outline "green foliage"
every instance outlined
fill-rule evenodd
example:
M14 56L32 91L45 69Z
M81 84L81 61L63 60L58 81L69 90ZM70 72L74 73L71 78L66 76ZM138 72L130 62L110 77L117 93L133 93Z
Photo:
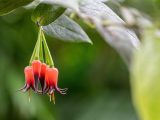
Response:
M32 2L34 0L0 0L0 16L5 14L17 8L28 4Z
M130 66L133 52L139 45L139 43L140 43L138 38L134 32L126 27L123 27L123 23L125 25L124 21L111 9L106 5L102 2L106 0L84 0L84 2L81 2L80 9L80 13L83 19L90 18L90 19L96 27L96 28L99 33L109 45L113 47L120 55L128 66L128 67ZM85 17L82 16L86 15L85 16ZM116 25L117 24L119 25Z
M60 39L61 40L69 41L84 42L92 43L88 36L87 35L79 25L68 17L64 15L62 15L64 12L65 10L66 9L55 4L48 2L43 3L43 2L37 6L32 15L32 20L36 23L38 23L38 25L43 26L43 29L49 36Z
M53 37L63 40L78 42L85 42L92 43L89 37L88 36L78 24L68 17L64 15L60 16L62 17L59 17L56 21L52 23L47 26L43 26L43 29L46 33L47 34L52 37Z
M104 26L104 22L110 23L114 22L119 24L123 24L123 20L113 11L106 5L102 2L105 0L86 0L80 1L78 0L69 2L60 0L56 0L54 1L47 1L47 3L51 5L58 4L62 6L68 7L72 9L73 9L73 11L77 13L78 16L88 23L94 24L99 33L100 33L107 43L111 45L122 57L128 66L130 66L131 57L133 52L139 44L139 41L134 32L129 29L123 27L117 26L119 27L110 27ZM86 35L81 29L78 29L76 27L80 28L77 24L73 24L72 20L61 17L61 18L45 27L44 26L44 30L51 36L54 36L59 39L65 40L76 41L82 41L91 42ZM117 39L119 40L117 43ZM77 34L72 34L75 33Z
M160 1L158 0L125 0L126 4L127 2L129 7L129 5L132 6L134 8L138 9L139 10L147 15L148 15L154 18L153 21L154 19L154 21L158 19L159 21L159 15L160 5ZM143 6L141 5L146 4Z
M79 6L82 1L80 0L64 0L66 1L62 0L45 0L47 3L52 4L58 4L67 8L70 8L76 11L79 11ZM83 0L83 1L84 1L85 0Z
M37 23L42 26L47 25L53 22L60 16L64 13L65 10L66 9L57 5L55 5L44 3L40 3L35 9L33 12L32 16L32 20L37 24Z
M117 10L119 10L117 13L108 6L108 0L43 0L46 1L41 3L32 11L32 20L44 29L41 29L49 36L47 41L52 54L52 49L54 49L54 58L56 65L59 69L60 73L60 84L69 87L69 95L64 97L57 97L60 101L54 106L44 99L34 96L31 105L28 104L26 95L22 96L13 92L17 90L24 80L22 76L22 72L25 65L28 65L28 59L33 48L35 37L37 35L33 23L30 23L30 14L19 11L21 16L16 15L17 13L1 17L0 22L1 29L0 30L0 51L1 61L0 72L1 84L0 91L1 95L0 102L3 103L0 108L0 119L41 119L53 120L54 118L70 120L94 120L92 119L109 120L136 120L136 117L129 99L128 72L122 61L113 50L108 46L104 43L106 42L119 53L129 67L132 65L130 73L133 98L135 107L139 115L141 120L159 120L160 104L159 76L160 66L160 37L159 32L153 28L147 30L146 26L159 26L159 0L129 0L123 3L126 7L121 6L120 2L114 1ZM4 15L9 12L21 6L27 5L34 0L0 0L0 15ZM39 52L33 52L33 57L36 53L43 61L42 49L49 50L44 37L42 33L43 42L38 49ZM59 40L78 42L85 42L92 43L90 38L94 41L95 45L91 46L87 44L77 44L58 41ZM86 23L94 26L94 27L102 37L102 38L93 30L82 23ZM148 15L145 15L136 9L131 8L133 7L138 8ZM151 16L154 23L145 16ZM132 53L135 53L134 59L132 61ZM50 54L49 52L46 54L49 59ZM86 29L90 37L85 33ZM124 95L126 99L122 99L122 95ZM122 8L130 8L123 10L122 14ZM137 37L135 33L139 34L139 38ZM99 40L104 38L104 42ZM120 92L120 90L124 90L126 92ZM129 18L133 18L134 22ZM142 44L140 41L142 36ZM70 18L76 19L75 21ZM121 19L124 18L125 22ZM144 31L144 34L140 34ZM56 107L56 113L54 110ZM13 114L10 116L7 114ZM133 6L128 6L129 4Z
M107 22L107 23L114 22L119 24L123 24L123 20L113 11L106 5L103 2L106 0L85 0L81 1L77 0L73 1L53 0L55 1L49 0L45 0L45 2L42 2L37 6L32 15L32 20L37 24L45 27L43 27L45 32L51 36L63 40L81 42L79 41L92 43L88 36L87 35L79 25L69 18L64 16L60 17L64 12L65 8L59 6L63 6L67 8L71 8L73 10L69 10L72 12L74 11L79 17L83 19L86 23L93 24L108 44L110 44L122 57L128 66L130 66L131 57L134 50L139 44L139 41L134 32L129 29L121 27L112 27L108 27L103 24ZM118 43L117 39L119 39ZM66 14L70 14L70 12L69 13ZM49 26L44 26L47 25Z
M32 93L30 104L28 101L28 94L16 92L24 83L25 78L23 73L24 67L28 65L28 62L36 42L37 36L36 27L30 19L30 12L22 14L24 15L18 19L14 23L10 23L6 20L1 17L0 22L1 29L0 30L0 64L0 85L1 83L0 92L0 103L4 103L0 105L0 119L3 120L36 120L93 120L96 118L102 120L129 120L137 120L133 107L131 103L129 92L128 74L127 69L123 62L113 49L106 45L105 43L95 30L89 29L87 27L82 21L79 22L81 25L90 36L95 44L93 45L82 43L77 44L73 42L64 42L47 36L47 42L54 59L55 65L59 70L59 87L68 87L69 89L67 95L63 96L55 94L56 98L56 104L50 103L48 96L40 96ZM17 14L11 17L9 13L10 19L11 20L20 15Z
M159 71L160 73L160 36L159 31L158 31L154 29L148 29L143 35L143 43L138 51L135 52L135 58L133 62L131 76L131 81L132 91L133 95L134 103L138 112L140 116L141 120L160 120L160 114L159 116L160 108L160 89L159 84L160 86L160 79L159 81L160 76Z

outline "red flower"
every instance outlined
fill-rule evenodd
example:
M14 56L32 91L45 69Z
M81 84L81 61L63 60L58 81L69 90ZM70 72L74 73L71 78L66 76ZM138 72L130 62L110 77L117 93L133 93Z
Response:
M19 89L23 92L25 92L29 90L30 88L37 93L41 94L45 94L48 93L50 97L50 100L53 100L54 104L55 102L54 95L54 91L56 91L60 93L61 94L66 94L67 89L66 88L64 89L59 88L57 84L58 80L58 69L56 68L49 68L45 63L41 63L39 60L35 60L32 62L32 66L27 66L24 71L25 75L25 78L26 82L23 88ZM39 82L41 86L41 88L39 91L38 86ZM30 92L29 95L30 97Z
M47 66L44 62L43 64L42 62L41 67L39 79L41 85L42 93L44 91L45 83L45 77Z
M32 66L27 66L27 68L26 66L24 70L25 76L25 80L26 82L23 88L19 89L23 92L25 92L28 91L31 87L35 92L35 84L34 77L33 70Z
M33 70L35 82L35 87L37 91L38 88L38 84L40 75L41 65L41 61L37 60L34 60L32 63Z
M56 68L48 68L46 69L45 78L46 85L45 88L45 92L48 92L50 95L54 93L54 91L56 91L62 94L66 94L67 88L63 89L59 88L57 84L58 80L58 69Z
M51 54L46 41L44 34L42 30L42 27L39 26L39 32L37 41L31 57L30 62L31 66L27 66L24 71L25 75L25 80L26 82L23 88L19 89L23 92L24 92L28 91L31 87L36 93L43 95L41 94L48 94L53 102L55 102L54 95L54 91L56 91L62 94L66 94L67 89L63 89L59 88L57 84L58 80L58 69L56 68L49 68L49 66L52 67L54 66L54 62L53 62ZM40 57L40 59L45 62L43 63L42 64L40 60L34 60L38 58L39 59ZM41 89L39 89L39 83L41 87ZM30 97L30 93L29 91L29 95ZM46 64L47 62L47 66Z

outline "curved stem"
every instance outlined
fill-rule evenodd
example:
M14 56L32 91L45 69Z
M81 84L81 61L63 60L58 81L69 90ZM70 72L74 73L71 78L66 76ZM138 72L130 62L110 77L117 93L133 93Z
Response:
M44 50L46 63L52 67L54 67L54 63L49 49L47 43L43 32L42 31L43 40Z
M39 27L39 31L37 41L34 49L29 63L31 66L32 61L38 59L39 60L40 58L43 62L43 55L42 42L42 32L41 27Z
M43 37L41 33L40 42L40 46L39 57L41 58L39 58L43 63L44 61L44 56L43 43Z

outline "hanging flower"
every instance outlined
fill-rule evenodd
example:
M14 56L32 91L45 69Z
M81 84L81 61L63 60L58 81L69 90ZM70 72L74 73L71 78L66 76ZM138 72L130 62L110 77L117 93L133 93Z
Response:
M46 72L47 66L44 62L43 64L42 62L41 67L39 79L41 85L42 93L43 94L45 87L45 83L46 85L45 80Z
M58 69L56 68L47 68L46 71L45 79L46 85L45 92L49 92L47 93L51 94L55 91L59 92L61 94L66 94L66 90L68 90L66 88L64 89L59 88L57 84L58 82Z
M54 67L54 65L50 52L41 27L40 28L40 29L37 42L33 51L30 62L30 66L27 66L24 71L25 73L25 78L26 82L23 88L19 89L23 92L24 92L28 91L30 88L37 93L42 95L44 94L48 94L50 97L50 102L52 99L55 104L54 92L56 91L61 94L66 94L67 89L62 89L58 87L58 69ZM40 83L41 88L37 87L39 86ZM29 91L29 96L30 96L30 92ZM29 102L30 100L30 98L29 97Z
M36 89L38 89L38 84L40 75L41 65L41 61L37 60L33 60L32 62L32 66L34 75L35 85Z
M55 91L59 92L61 94L66 94L67 88L63 89L59 88L57 84L58 84L58 69L56 68L49 68L49 66L46 70L45 79L45 89L44 93L48 93L48 94L50 97L50 101L53 101L55 104L55 100L54 93Z
M23 88L19 89L20 91L24 92L28 91L31 87L35 92L35 82L34 77L33 70L32 66L27 66L27 68L26 66L24 70L25 76L25 80L26 82Z

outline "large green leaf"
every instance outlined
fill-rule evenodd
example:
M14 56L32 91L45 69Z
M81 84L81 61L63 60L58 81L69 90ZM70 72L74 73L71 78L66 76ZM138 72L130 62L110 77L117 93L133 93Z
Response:
M65 7L73 9L76 11L79 11L79 3L84 0L45 0L46 3L53 4L58 4Z
M137 37L133 31L127 28L123 27L124 23L125 24L123 20L111 9L106 5L102 2L105 0L84 0L80 5L80 16L84 19L86 19L90 21L95 24L97 31L103 36L104 40L118 52L124 60L129 67L130 65L133 51L138 47L139 43L139 41ZM103 24L106 23L106 25ZM119 25L116 25L117 24Z
M45 2L41 3L37 6L32 15L32 19L36 24L38 21L38 24L43 25L47 25L51 23L56 20L60 15L61 17L61 14L63 14L65 10L65 8L59 6L59 5L44 3Z
M123 20L112 10L106 5L103 2L108 0L71 0L73 1L67 0L46 0L47 2L51 4L57 4L68 7L74 10L83 20L87 21L87 23L90 22L96 26L96 28L100 34L104 37L105 41L113 47L122 57L128 66L130 66L133 51L139 46L139 41L137 37L133 31L127 28L123 27L124 23L125 24ZM110 23L113 25L104 25L104 23ZM118 24L117 26L113 24Z
M0 0L0 16L5 14L21 6L27 5L28 4L33 1L35 0Z
M43 26L43 29L49 36L57 38L63 40L71 41L80 42L87 42L92 43L88 36L87 35L83 30L78 24L68 17L64 15L63 15L60 17L54 22L46 26Z
M135 58L133 61L133 65L131 73L131 81L133 97L134 103L137 110L141 119L142 120L160 120L160 74L160 35L158 31L151 29L144 33L143 43L138 51L137 50L135 54Z

